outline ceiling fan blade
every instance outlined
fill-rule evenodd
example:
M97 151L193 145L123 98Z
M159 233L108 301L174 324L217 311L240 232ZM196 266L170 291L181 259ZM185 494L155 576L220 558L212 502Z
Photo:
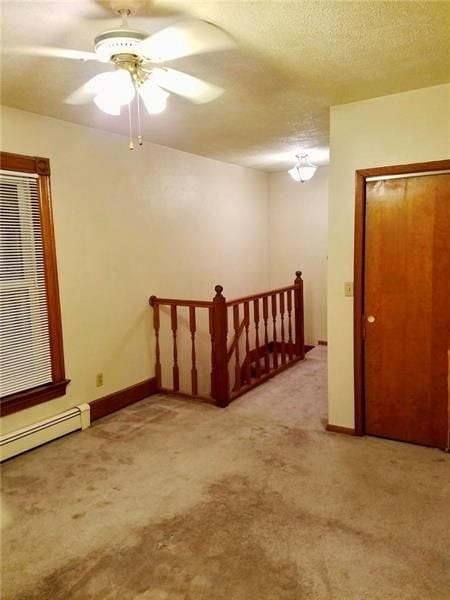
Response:
M10 55L33 56L42 57L61 58L88 61L89 60L98 60L97 56L94 52L90 52L61 48L41 46L5 46L2 50L2 54Z
M236 46L234 40L222 29L208 22L199 20L192 20L178 23L163 29L140 42L137 48L139 54L156 63L164 62L191 55L233 48Z
M165 68L156 68L151 70L151 78L154 83L168 91L183 97L195 103L200 104L209 102L217 98L224 92L223 88L214 85L182 72L173 69Z
M90 79L64 99L64 103L77 105L78 104L84 104L89 102L94 99L95 96L101 92L105 84L111 75L111 71L98 74Z

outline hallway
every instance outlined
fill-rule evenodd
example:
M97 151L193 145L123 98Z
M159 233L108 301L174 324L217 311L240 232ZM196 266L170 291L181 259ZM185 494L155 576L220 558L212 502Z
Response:
M239 399L226 410L159 394L96 422L91 429L68 436L5 463L2 467L4 514L2 526L2 599L157 600L441 600L448 598L450 506L450 456L438 450L372 438L357 438L326 432L326 348L319 346L307 354L307 359Z

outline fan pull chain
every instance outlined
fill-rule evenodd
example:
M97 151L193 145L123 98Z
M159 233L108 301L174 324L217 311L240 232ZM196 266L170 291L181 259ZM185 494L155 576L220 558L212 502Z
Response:
M128 105L129 126L129 144L128 146L129 150L134 150L134 145L132 137L132 129L131 110L131 101Z
M141 126L141 121L140 100L140 96L137 89L136 88L137 104L137 111L138 131L138 142L141 147L143 144L143 140Z

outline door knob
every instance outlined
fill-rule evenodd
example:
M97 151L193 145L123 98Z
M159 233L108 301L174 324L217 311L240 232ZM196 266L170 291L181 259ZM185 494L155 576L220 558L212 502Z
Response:
M370 314L367 318L367 321L370 323L374 323L376 319L375 316L371 315Z

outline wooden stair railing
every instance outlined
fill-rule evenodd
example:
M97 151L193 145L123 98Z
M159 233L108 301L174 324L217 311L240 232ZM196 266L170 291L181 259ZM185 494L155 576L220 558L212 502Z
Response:
M226 407L229 402L300 360L304 359L303 284L301 272L297 271L293 285L229 301L222 295L223 289L219 284L215 288L216 294L212 301L185 300L151 297L150 304L153 309L153 323L155 335L155 373L157 389L163 392L178 394L215 402L218 407ZM207 310L208 332L211 346L209 394L200 394L197 345L197 316L202 309ZM179 326L181 322L178 309L188 310L188 326L190 338L190 390L180 390L180 354L178 346ZM170 321L172 348L172 366L163 370L171 374L172 385L162 386L161 311L165 309ZM227 346L229 325L234 334L231 344Z
M161 298L151 295L149 302L153 309L153 323L155 335L155 370L156 386L158 391L176 394L186 395L210 401L210 396L201 396L198 392L197 347L196 342L198 310L204 309L208 310L209 332L212 348L214 344L214 339L212 327L213 302L177 299ZM187 308L189 316L189 328L191 344L191 367L190 371L191 391L180 391L180 376L178 342L178 312L179 308ZM173 364L171 369L172 373L172 385L167 387L162 385L161 344L161 307L167 307L170 311L170 323L171 331Z

